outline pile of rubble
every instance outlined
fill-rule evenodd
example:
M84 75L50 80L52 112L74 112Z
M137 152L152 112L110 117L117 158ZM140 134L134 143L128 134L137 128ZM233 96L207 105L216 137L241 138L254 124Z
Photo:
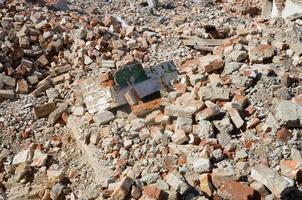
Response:
M302 114L302 90L301 83L302 47L301 39L302 15L296 15L286 19L250 19L244 25L240 14L229 26L208 25L217 19L222 24L226 14L216 9L214 4L202 15L211 16L208 24L195 24L201 14L199 1L184 3L176 1L174 6L167 7L172 4L140 1L138 5L121 1L108 6L113 12L120 3L127 5L118 9L131 9L123 18L113 14L100 17L96 15L81 15L76 11L65 8L58 11L17 1L8 1L1 9L0 46L0 134L0 197L4 199L111 199L115 200L134 199L146 200L181 199L302 199L302 169L301 140ZM129 24L125 18L130 18L138 6L149 9L140 19L134 17ZM155 16L159 13L166 13L174 17L172 21ZM155 18L159 22L159 27L146 26ZM136 24L135 20L147 22L144 26ZM186 17L192 13L192 20Z

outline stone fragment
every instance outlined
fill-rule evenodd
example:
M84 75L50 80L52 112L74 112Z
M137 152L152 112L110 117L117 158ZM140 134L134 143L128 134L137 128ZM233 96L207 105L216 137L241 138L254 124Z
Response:
M201 174L200 176L200 180L199 178L200 183L199 186L201 191L208 195L210 197L212 196L214 191L214 187L211 182L211 178L210 174L206 174L208 173L204 174Z
M248 103L248 99L247 96L239 95L234 95L233 100L232 98L232 103L234 103L240 106L237 108L240 110L244 109L247 103Z
M195 158L193 162L192 165L193 163L193 168L196 173L202 173L209 172L211 170L211 166L210 161L209 159L201 158L196 158L196 160Z
M20 185L22 186L16 186L11 188L7 196L8 196L8 199L13 200L25 199L27 198L31 188L28 186L24 186Z
M301 170L302 168L302 163L297 162L299 161L293 160L282 160L280 161L281 175L282 175L287 177L291 179L296 179L297 174L300 168Z
M199 97L205 101L209 100L210 101L229 101L230 89L226 88L210 87L201 87L199 91Z
M226 64L225 62L224 73L227 74L231 74L236 71L237 71L242 67L243 63L235 62L227 62Z
M258 118L253 118L247 122L247 126L246 124L247 129L252 129L256 127L260 122L260 119Z
M265 45L261 44L259 45L258 45L249 49L249 54L250 62L253 63L265 63L270 62L272 58L274 55L274 48L270 45Z
M217 188L219 188L225 183L229 181L235 180L236 179L235 174L235 170L229 167L225 167L227 168L216 168L212 170L212 181L213 185Z
M56 104L55 102L51 102L40 106L34 107L33 110L34 113L37 118L41 118L47 116L56 109Z
M213 123L216 128L217 128L220 133L224 133L229 134L233 131L234 128L230 120L226 115L223 119L219 120L213 120Z
M48 24L47 20L44 20L40 22L35 25L35 29L39 30L44 29L42 28Z
M239 50L236 50L232 51L228 56L227 54L227 59L231 61L240 62L241 62L245 61L248 57L248 53L245 51Z
M11 77L0 73L0 82L5 83L3 84L11 87L15 87L16 83L16 82L15 78L13 78Z
M256 198L256 194L254 189L248 186L238 182L234 181L229 181L222 185L222 187L218 190L218 194L222 197L226 199L241 200L245 200L254 199Z
M253 84L253 79L250 78L245 76L232 76L231 79L232 84L235 85L236 85L236 87L248 88L252 86Z
M101 64L101 67L106 68L114 69L115 67L115 62L111 60L103 60Z
M86 30L83 28L78 28L80 29L76 29L74 32L73 38L74 37L76 39L85 39L87 35L87 30Z
M50 192L50 196L52 200L59 200L63 194L63 189L64 191L65 186L59 183L56 183L52 188Z
M199 120L203 120L211 118L216 116L220 114L220 110L218 106L212 106L214 107L209 107L205 109L198 113L197 112L196 119Z
M131 191L131 197L135 199L139 199L142 195L142 193L141 188L138 187L133 185Z
M240 129L244 124L244 122L241 117L239 113L236 109L232 108L228 110L228 114L229 114L231 119L235 125L236 127L236 128Z
M95 144L93 145L97 145L101 138L100 139L100 135L97 131L97 133L92 133L90 136L90 143Z
M185 132L183 131L185 130L179 130L177 131L172 135L171 140L176 144L183 144L189 140L189 139Z
M44 80L40 81L37 87L31 94L33 97L37 97L39 95L43 92L50 88L51 88L51 80L50 82L49 78L45 78Z
M232 138L231 137L229 133L225 133L223 132L218 134L217 133L217 138L218 142L223 148L227 146L231 141Z
M174 105L167 105L164 110L164 114L170 116L177 117L192 118L193 114L197 111L196 107L190 106L186 107L182 107Z
M188 133L192 132L192 124L193 122L191 118L188 118L178 117L176 121L176 126L175 130L176 132L180 130L182 130L186 133Z
M15 169L15 173L16 181L19 182L22 178L30 169L29 163L26 162L18 164L16 168Z
M50 114L48 118L48 122L52 125L54 125L60 117L61 117L62 113L66 111L68 107L68 104L67 103L63 103L61 104Z
M290 101L285 100L281 100L276 106L275 114L276 118L280 120L286 127L291 127L289 128L296 127L301 127L302 123L302 106L299 105Z
M137 118L131 121L131 130L134 131L138 131L143 128L144 128L146 124L145 125L146 121L144 119L140 118Z
M40 167L45 165L48 157L48 154L44 153L40 150L36 150L35 149L34 154L32 161L31 166L36 167Z
M15 97L15 92L12 90L0 90L0 99L14 99Z
M44 54L40 56L37 60L38 65L43 67L47 65L48 63L49 65L49 62L45 55Z
M242 159L246 159L248 156L247 152L243 149L236 151L235 157L235 161L242 160Z
M21 37L19 37L19 44L21 48L28 48L30 46L30 42L29 37L25 36Z
M141 179L141 181L147 184L151 184L156 182L156 179L157 181L160 177L161 176L157 173L152 173L144 175Z
M99 126L99 125L103 125L108 123L114 119L115 117L113 113L109 111L99 111L99 112L95 114L93 118L94 118L95 123Z
M22 163L29 162L31 161L33 156L33 152L32 149L27 149L29 150L25 150L20 152L16 155L14 157L12 163L12 165L16 165Z
M125 200L127 197L131 190L132 184L133 186L133 180L129 177L127 176L123 178L114 191L111 196L112 199L117 200Z
M251 169L251 177L263 184L278 198L279 198L283 195L285 195L285 192L290 192L290 188L294 186L294 181L288 178L279 175L272 169L269 168L263 165L257 165Z
M57 182L61 181L64 177L64 170L62 169L56 170L48 169L47 172L47 176L48 180L52 181Z
M82 106L74 106L72 109L73 114L77 116L83 116L85 112L85 108Z
M194 125L193 134L195 134L202 139L206 139L214 137L214 128L212 123L206 120L200 120L198 124L199 125Z
M174 173L169 173L166 177L166 182L177 192L181 195L183 195L187 193L189 191L190 187L181 177L181 175Z
M291 150L291 154L290 155L291 159L298 161L300 163L302 163L302 156L300 151L295 148L292 148Z
M269 193L265 186L261 183L257 181L253 181L255 182L251 183L250 187L254 188L260 195L261 196L263 197L269 194Z
M91 65L89 64L93 63L93 61L89 56L85 55L84 56L84 64L87 65Z
M50 102L56 100L54 99L60 98L60 95L57 89L53 88L50 88L46 90L46 94Z
M199 59L199 65L203 71L210 73L218 70L223 68L224 67L224 63L221 57L216 55L206 55L208 56L204 56L200 58Z
M38 76L35 74L31 75L26 77L28 78L26 78L29 83L33 85L38 83L39 81Z

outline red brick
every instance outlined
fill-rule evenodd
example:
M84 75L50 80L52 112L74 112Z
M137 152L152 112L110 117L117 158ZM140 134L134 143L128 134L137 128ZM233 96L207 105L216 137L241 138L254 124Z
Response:
M291 139L292 135L289 131L289 130L285 128L281 128L281 129L277 131L277 140L282 141L286 143Z
M251 129L256 127L260 122L260 119L258 118L253 118L247 122L247 129Z
M224 63L221 57L220 56L216 56L210 55L212 56L206 56L202 57L199 59L200 63L200 67L206 72L210 73L221 69L224 67Z
M299 95L298 95L292 98L291 101L300 105L302 105L302 94L301 94Z
M227 199L242 200L251 200L255 199L255 190L252 188L248 186L238 182L234 181L228 181L230 182L226 182L219 190L218 194L222 197Z
M246 115L249 116L253 115L255 113L256 109L254 106L251 105L249 106L244 110Z
M143 189L143 194L151 198L153 198L157 200L161 200L165 197L163 197L163 193L161 189L158 188L153 185L147 185L149 186L145 186Z
M180 92L181 93L185 93L187 89L187 88L186 84L180 83L178 83L174 85L176 91Z
M161 100L162 99L157 99L149 102L136 105L131 106L131 109L134 114L139 115L137 116L145 115L155 110L160 108Z

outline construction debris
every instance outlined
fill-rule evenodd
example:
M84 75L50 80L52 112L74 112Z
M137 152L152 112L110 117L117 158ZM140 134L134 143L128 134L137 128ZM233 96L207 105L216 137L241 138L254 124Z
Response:
M265 1L261 14L259 1L171 1L167 0L111 1L0 1L0 185L0 199L38 199L49 200L70 199L74 200L85 199L139 200L194 199L200 200L213 199L287 199L294 200L302 199L302 156L301 152L302 104L301 70L302 62L302 18L300 13L289 16L288 7L283 10L276 2ZM292 6L299 12L299 3L286 1L284 6ZM269 18L276 14L284 18Z

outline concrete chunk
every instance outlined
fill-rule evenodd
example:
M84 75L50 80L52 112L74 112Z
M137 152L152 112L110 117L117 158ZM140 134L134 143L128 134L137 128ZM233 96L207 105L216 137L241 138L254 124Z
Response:
M15 94L13 90L0 90L0 100L1 98L6 99L14 99L15 98Z
M16 80L13 78L9 76L2 74L0 74L0 82L4 83L6 85L11 87L15 87L16 83Z
M108 123L114 119L115 117L113 113L109 111L101 111L97 113L96 113L94 117L94 120L97 125L103 125Z
M263 165L259 165L254 167L251 169L251 177L263 184L278 198L280 198L285 191L288 191L289 188L294 186L294 181L285 177L279 175L273 170Z
M171 173L166 176L166 182L175 190L182 195L186 193L190 188L189 186L185 181L181 179L179 174Z
M276 118L280 120L286 127L301 127L302 117L302 106L297 104L290 101L283 100L279 102L276 107Z
M207 55L209 56L204 56L199 59L200 63L200 67L201 67L203 71L210 73L218 70L223 68L224 67L224 63L221 57L216 55Z
M193 168L196 173L202 173L209 172L211 170L211 166L210 161L209 159L201 158L196 158L198 159L194 159L193 164Z
M236 109L232 108L231 107L228 111L229 115L230 115L231 119L237 128L240 129L244 124L244 122L241 117L239 113Z
M196 111L197 109L195 107L191 106L186 107L182 107L174 105L168 105L170 106L166 106L164 111L165 115L176 117L192 118L192 116Z
M21 163L30 162L33 156L33 152L32 149L27 149L29 150L25 150L20 152L16 155L14 157L12 163L14 165L20 164Z
M60 105L49 115L48 122L52 125L54 125L59 118L60 118L61 114L67 110L68 106L68 104L66 103L64 103Z
M230 97L230 89L225 88L221 88L215 87L216 88L208 87L201 87L199 91L199 97L206 101L208 100L213 101L221 100L222 101L228 101Z

